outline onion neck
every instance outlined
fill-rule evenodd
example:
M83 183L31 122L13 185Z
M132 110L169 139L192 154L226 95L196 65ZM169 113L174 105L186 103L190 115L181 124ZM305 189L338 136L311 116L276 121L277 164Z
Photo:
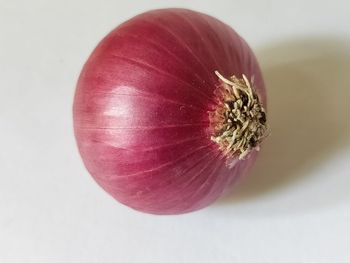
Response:
M266 112L262 104L256 91L245 75L240 78L233 76L228 79L222 76L219 72L215 71L215 73L218 77L221 84L216 91L218 98L218 103L215 110L210 113L210 118L212 133L211 139L218 144L218 145L226 157L237 157L244 160L253 150L259 150L260 143L267 135Z

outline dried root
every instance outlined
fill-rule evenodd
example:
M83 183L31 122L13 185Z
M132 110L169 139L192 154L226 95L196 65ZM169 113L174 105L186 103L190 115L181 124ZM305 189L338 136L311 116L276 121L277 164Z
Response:
M219 101L217 108L210 116L213 129L213 135L211 139L218 144L220 148L226 155L231 157L236 156L240 159L244 159L253 149L258 150L261 142L266 136L267 132L266 117L265 110L255 90L244 74L241 79L233 76L228 79L222 76L219 72L215 71L222 84L218 91Z

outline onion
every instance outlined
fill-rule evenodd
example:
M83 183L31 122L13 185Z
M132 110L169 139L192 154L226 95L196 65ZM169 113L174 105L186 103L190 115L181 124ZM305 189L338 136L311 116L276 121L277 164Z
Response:
M227 25L208 15L184 9L161 9L140 14L117 27L100 42L84 66L77 85L73 109L75 134L79 150L85 165L98 184L121 203L140 211L156 214L181 214L205 207L222 195L230 186L246 173L255 161L259 146L266 133L265 114L266 96L262 76L255 57L245 41Z

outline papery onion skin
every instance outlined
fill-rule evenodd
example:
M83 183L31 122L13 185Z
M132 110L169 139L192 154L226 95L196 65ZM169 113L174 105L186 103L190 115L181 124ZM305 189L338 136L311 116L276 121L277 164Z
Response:
M99 185L121 203L140 211L155 214L178 214L190 212L209 205L249 170L256 158L255 150L246 160L235 160L233 167L229 167L226 156L210 138L210 125L208 113L214 110L216 105L214 91L220 84L214 72L216 70L225 76L245 74L249 79L254 78L254 87L266 107L266 95L263 80L256 58L247 44L233 29L211 16L185 9L160 9L141 14L123 23L104 38L95 49L83 68L77 86L73 109L75 134L81 156L88 170Z

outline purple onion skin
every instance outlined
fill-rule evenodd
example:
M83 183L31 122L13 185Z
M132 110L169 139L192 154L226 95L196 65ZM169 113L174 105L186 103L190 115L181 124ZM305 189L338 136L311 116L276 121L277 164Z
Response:
M224 76L245 74L249 79L254 76L256 90L266 107L266 95L263 80L256 58L247 44L233 29L213 17L200 13L184 9L162 9L143 13L123 23L106 36L95 49L84 66L78 82L73 106L75 135L80 153L86 167L98 184L107 192L120 202L132 208L143 212L155 214L182 214L206 207L218 198L239 178L245 175L256 159L256 151L244 160L237 160L234 166L230 168L227 164L227 159L211 139L209 113L215 109L216 103L214 91L221 84L213 71L217 70Z

